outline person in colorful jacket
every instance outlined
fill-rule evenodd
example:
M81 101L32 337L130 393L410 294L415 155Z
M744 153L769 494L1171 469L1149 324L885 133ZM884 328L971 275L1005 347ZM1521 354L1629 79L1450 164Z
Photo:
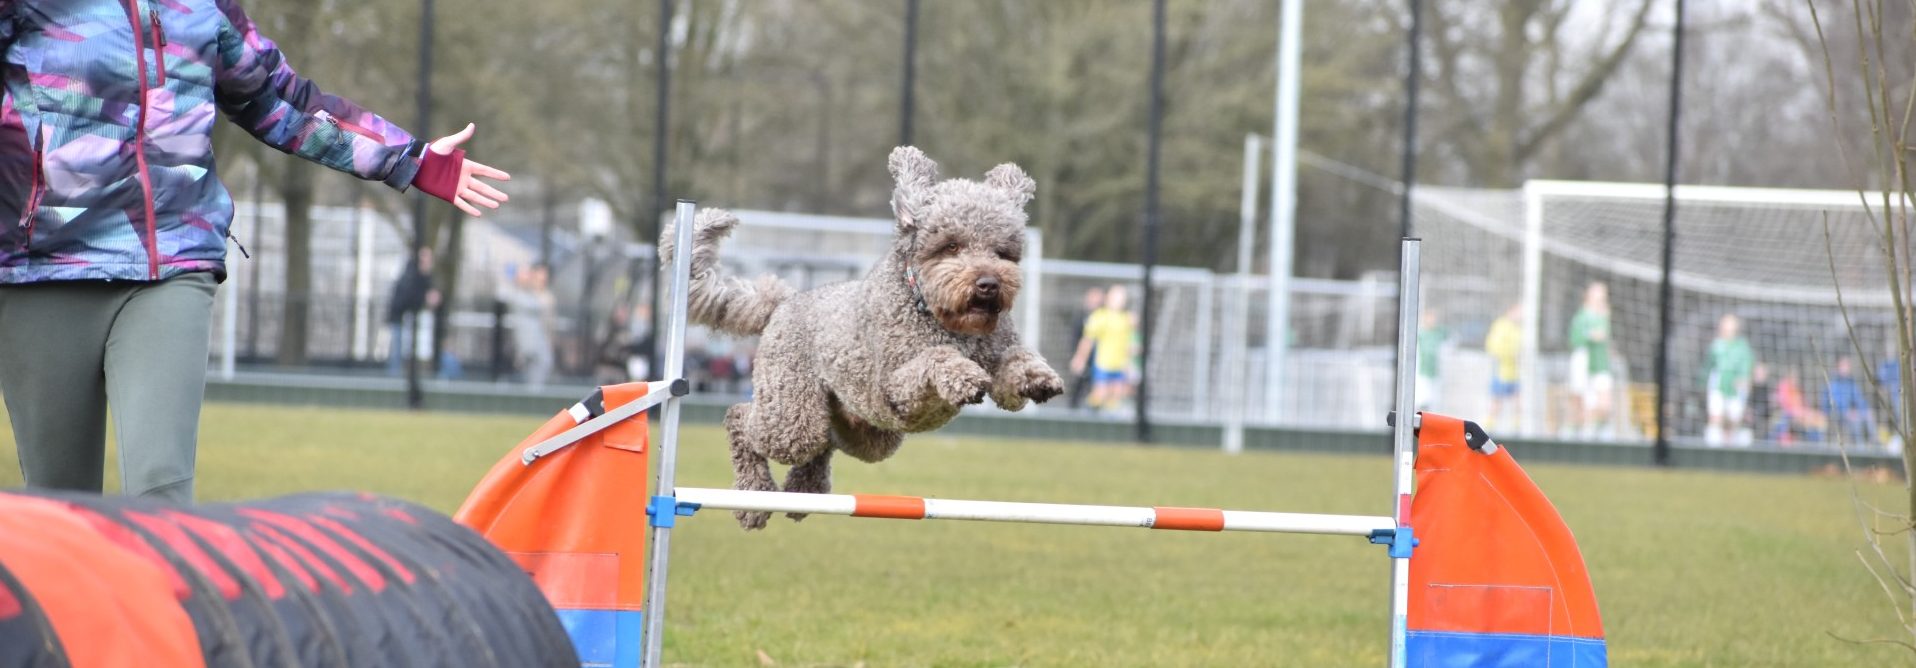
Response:
M106 409L111 408L117 428L122 486L127 494L191 500L213 292L226 275L226 241L234 212L231 197L216 175L211 131L221 115L283 152L401 190L414 186L475 216L508 198L478 177L504 180L506 173L467 159L458 147L473 135L473 126L429 144L348 100L325 93L297 73L233 0L0 0L0 54L5 78L0 103L0 380L28 486L99 491L102 485Z

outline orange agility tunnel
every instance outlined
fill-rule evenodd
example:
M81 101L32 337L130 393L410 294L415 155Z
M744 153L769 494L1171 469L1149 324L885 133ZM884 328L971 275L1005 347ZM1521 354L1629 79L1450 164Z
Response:
M234 504L182 506L135 498L36 492L0 494L0 668L102 668L139 665L172 668L279 666L579 666L568 639L545 599L515 564L475 533L426 508L399 501L354 493L308 494Z

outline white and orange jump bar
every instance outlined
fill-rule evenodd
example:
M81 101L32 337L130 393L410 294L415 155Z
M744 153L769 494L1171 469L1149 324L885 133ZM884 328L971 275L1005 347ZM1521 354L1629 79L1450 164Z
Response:
M1163 530L1264 532L1368 536L1395 529L1393 517L1244 511L1203 508L1111 506L942 499L907 496L814 494L678 487L675 494L681 510L721 510L779 512L913 520L929 519L1149 528Z

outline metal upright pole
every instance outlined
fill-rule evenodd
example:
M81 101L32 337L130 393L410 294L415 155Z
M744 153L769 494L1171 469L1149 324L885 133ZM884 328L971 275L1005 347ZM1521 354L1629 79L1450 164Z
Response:
M1152 437L1148 411L1149 392L1153 379L1150 365L1154 316L1153 281L1160 227L1159 188L1160 145L1163 109L1162 102L1166 21L1166 0L1153 0L1153 45L1149 100L1147 155L1147 176L1144 217L1142 311L1140 323L1139 379L1134 403L1135 413L1135 438L1141 442L1150 442Z
M903 78L901 94L900 121L900 136L898 145L907 146L913 144L913 126L915 99L915 69L918 21L920 0L906 0L906 9L903 54Z
M1292 268L1295 221L1299 100L1301 80L1301 32L1303 0L1284 0L1281 7L1277 61L1277 82L1274 108L1271 231L1269 246L1269 287L1266 318L1266 419L1276 421L1282 416L1287 390L1283 375L1288 357Z
M1406 237L1400 246L1398 336L1396 366L1395 413L1393 440L1394 477L1393 516L1399 531L1409 528L1418 417L1415 411L1415 356L1420 300L1420 240ZM1400 668L1406 665L1407 614L1409 591L1409 555L1392 553L1391 632L1391 666Z
M690 252L695 203L680 199L676 209L674 257L671 262L670 307L663 380L675 382L683 377L685 336L689 283ZM643 666L654 667L661 665L662 646L668 578L670 526L654 522L651 529L647 582ZM661 442L656 461L658 468L654 496L675 496L675 471L682 398L675 394L664 402L660 427ZM673 509L661 509L669 514Z
M421 136L428 136L432 105L431 80L434 26L434 0L421 0L420 40L417 79L417 106L418 118L414 131ZM405 354L407 384L407 406L413 409L424 408L424 399L415 348L422 309L416 308L404 316L411 319L412 327L405 341L392 343L394 354ZM426 245L428 206L425 194L414 194L414 226L408 263L404 266L411 268L417 260L420 249Z
M1668 465L1670 460L1667 414L1668 361L1670 349L1670 327L1673 305L1673 287L1671 282L1676 238L1675 220L1678 205L1675 194L1678 165L1680 109L1685 15L1685 0L1676 0L1669 101L1665 175L1666 197L1663 220L1663 239L1660 290L1659 334L1656 361L1656 388L1654 460L1657 465Z

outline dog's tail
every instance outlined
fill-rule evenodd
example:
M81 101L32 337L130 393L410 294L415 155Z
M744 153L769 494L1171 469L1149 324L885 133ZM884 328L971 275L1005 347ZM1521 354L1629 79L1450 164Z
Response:
M719 244L740 221L728 210L709 208L700 210L695 218L691 252L688 312L690 320L735 335L756 335L763 331L775 309L795 292L775 275L764 275L753 281L723 274L718 255ZM667 221L658 245L662 266L669 266L674 253L675 221Z

